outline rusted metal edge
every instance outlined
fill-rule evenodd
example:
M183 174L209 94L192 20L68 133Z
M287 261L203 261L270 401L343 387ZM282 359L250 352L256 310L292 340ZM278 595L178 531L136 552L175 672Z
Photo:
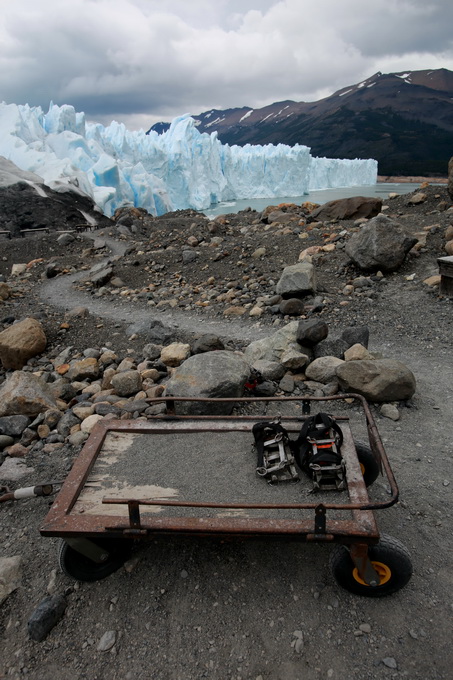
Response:
M131 526L126 517L92 516L67 517L57 524L47 523L41 530L42 535L68 537L81 535L94 537L107 534L113 537L133 536L134 530L139 531L141 536L151 537L158 534L217 535L238 535L247 536L262 535L275 536L280 534L301 540L316 541L320 535L316 531L315 518L301 520L291 519L248 518L176 517L178 518L148 516L142 517L140 523L131 530ZM370 517L363 517L360 524L353 520L326 519L325 532L326 539L343 543L354 542L376 542L380 536L372 513L362 513Z

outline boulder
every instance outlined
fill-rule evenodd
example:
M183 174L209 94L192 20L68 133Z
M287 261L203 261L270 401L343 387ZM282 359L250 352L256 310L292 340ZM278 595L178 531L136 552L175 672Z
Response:
M117 394L126 397L134 394L142 389L142 379L140 373L136 370L125 370L118 373L112 377L111 384Z
M214 334L208 333L209 334L204 334L195 340L192 347L192 352L195 354L211 351L224 349L224 343L218 336Z
M80 419L73 413L70 411L68 411L63 414L57 425L57 432L64 437L68 437L73 427L81 423Z
M315 358L330 356L336 357L340 359L344 359L344 353L350 347L347 341L341 337L331 338L329 337L314 346L313 350Z
M283 299L279 306L279 310L281 314L285 315L294 316L299 316L303 314L305 310L305 306L303 301L298 298L290 298L288 299Z
M345 328L340 337L347 343L348 347L351 347L355 344L361 344L363 347L368 348L369 338L369 328L366 326L351 326L346 328Z
M270 212L267 216L267 222L270 224L275 223L284 224L293 223L297 223L300 218L298 214L293 213L289 212L285 212L282 210L277 209Z
M294 320L270 336L253 342L247 346L244 352L244 357L251 365L255 365L257 361L262 360L281 363L281 357L289 350L293 350L299 353L305 354L311 359L312 353L310 348L302 346L298 343L296 339L299 322Z
M81 431L88 434L92 432L97 423L103 420L103 416L98 414L93 414L84 419L81 425Z
M84 282L91 282L93 285L98 287L106 284L112 278L113 274L113 269L110 262L100 262L93 266L82 280ZM101 246L99 242L98 247L103 247L106 245L104 241L102 246ZM92 246L96 248L96 240L94 246Z
M3 463L0 468L1 474L1 479L5 481L17 482L22 478L32 474L34 472L34 468L28 467L23 459L19 458L14 458L8 457Z
M27 318L22 321L12 325L8 328L0 333L0 359L4 368L7 369L20 370L26 363L31 358L43 352L47 344L47 340L43 329L39 321L33 318Z
M295 371L299 371L308 363L309 359L307 355L293 349L289 349L283 353L280 360L282 365L286 370Z
M253 363L253 368L260 373L265 382L272 381L277 381L281 379L285 373L285 369L280 362L269 361L265 360L258 360Z
M44 598L33 612L28 621L27 626L29 635L32 640L39 642L43 641L52 629L62 617L65 611L67 604L66 600L63 596L58 594Z
M314 319L301 320L299 323L296 336L297 342L303 345L313 346L328 337L328 327L326 323L318 319Z
M368 222L359 232L354 234L346 245L346 252L354 264L364 271L395 271L401 266L407 254L417 242L417 238L408 235L398 223L383 215L379 215Z
M330 201L311 212L310 216L310 220L325 221L349 219L368 218L374 217L380 213L382 208L382 200L378 198L358 196Z
M336 375L343 391L361 394L371 402L386 402L406 400L412 397L416 388L416 382L413 374L401 361L389 359L381 359L377 360L367 360L347 361L338 366L336 370Z
M276 287L276 293L286 299L291 298L299 298L316 293L316 282L315 269L313 265L305 260L294 265L291 265L285 268Z
M427 194L423 192L417 192L408 198L407 203L409 205L418 205L425 202L427 199Z
M191 352L190 345L182 343L175 342L170 344L163 348L161 354L160 358L163 363L167 366L174 367L178 366L189 357Z
M56 409L56 401L48 385L40 378L30 373L19 371L15 371L2 385L0 389L0 416L19 415L34 416L49 409Z
M245 384L250 374L250 366L245 360L232 352L224 350L196 354L189 358L175 370L166 386L165 397L175 396L197 398L233 398L242 396ZM233 402L224 404L208 403L175 402L175 409L178 414L230 414L233 408Z
M149 346L156 344L164 345L174 340L174 339L178 334L176 328L165 324L158 319L153 319L151 318L144 321L139 321L131 325L127 329L127 335L129 336L137 334L145 337L150 344Z
M9 416L0 417L0 434L9 436L14 437L18 437L22 435L23 431L27 428L31 421L27 416L23 415L13 415Z
M93 357L88 357L86 358L72 363L68 372L67 373L67 377L72 381L80 381L86 379L94 380L99 376L100 370L97 359Z
M373 359L373 357L369 351L365 347L359 343L356 343L346 350L344 354L344 358L346 361L361 360L366 360Z
M306 368L305 373L306 377L311 380L324 384L330 383L336 380L336 370L340 365L344 363L342 360L334 356L325 356L316 359Z

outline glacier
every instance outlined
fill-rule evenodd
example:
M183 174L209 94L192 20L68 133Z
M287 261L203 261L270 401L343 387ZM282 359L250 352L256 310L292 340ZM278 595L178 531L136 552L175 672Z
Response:
M0 103L0 155L13 162L22 170L32 172L41 177L45 185L57 191L77 190L89 195L104 214L110 217L121 206L143 207L151 214L160 215L170 211L189 208L201 211L218 202L252 198L270 198L282 196L300 196L311 190L375 184L377 179L377 161L370 159L345 160L312 157L308 146L264 145L229 146L221 143L216 133L200 133L189 113L174 119L168 131L160 135L156 132L130 131L121 123L113 122L108 126L88 122L84 114L67 105L58 106L51 103L46 114L41 107Z

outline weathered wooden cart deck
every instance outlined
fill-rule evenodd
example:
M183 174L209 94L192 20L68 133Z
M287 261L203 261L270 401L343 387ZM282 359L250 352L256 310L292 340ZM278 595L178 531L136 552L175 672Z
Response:
M252 450L253 438L251 430L258 416L158 416L145 421L106 420L97 425L76 461L41 530L42 535L67 537L108 535L117 537L142 538L160 533L259 535L286 535L302 540L375 543L379 537L373 510L393 504L397 498L397 488L368 406L364 401L364 406L371 449L381 461L392 491L391 499L381 503L370 502L359 463L348 417L337 418L344 435L342 453L346 466L347 489L342 492L332 491L310 494L310 481L301 475L301 483L285 482L270 485L256 474L256 455ZM292 437L296 437L305 416L283 418L282 423ZM293 398L274 399L268 401L298 401Z

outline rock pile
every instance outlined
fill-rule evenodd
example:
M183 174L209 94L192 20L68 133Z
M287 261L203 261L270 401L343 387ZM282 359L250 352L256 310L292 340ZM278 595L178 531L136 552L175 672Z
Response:
M237 398L249 393L258 396L311 394L317 396L330 396L341 390L356 392L375 402L408 400L415 392L415 377L402 363L383 359L367 350L368 331L366 327L347 328L338 338L329 338L327 325L319 319L292 321L268 337L249 344L243 352L221 349L223 342L212 334L199 337L192 345L176 342L166 345L146 344L138 356L119 356L110 347L88 348L81 354L68 347L56 355L29 359L22 369L7 374L0 388L0 449L6 457L25 460L29 452L54 455L67 444L77 448L82 445L98 422L107 419L145 419L166 411L165 398ZM178 413L230 413L234 406L234 400L225 404L175 401ZM0 468L0 478L8 479L12 469L4 463ZM16 465L12 475L21 474ZM27 474L27 468L22 466L22 473Z

